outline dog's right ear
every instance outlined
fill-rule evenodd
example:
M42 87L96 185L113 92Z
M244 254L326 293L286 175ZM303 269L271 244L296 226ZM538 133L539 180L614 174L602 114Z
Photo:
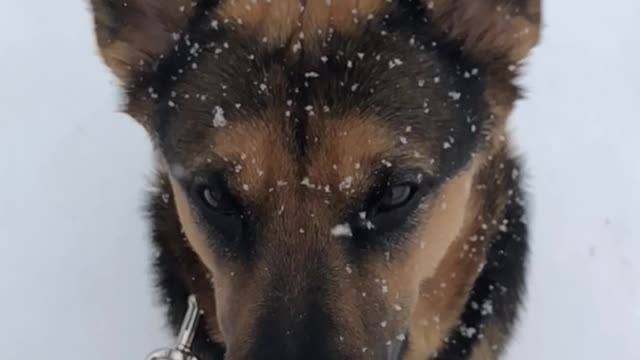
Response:
M101 54L105 62L124 86L128 85L140 75L150 70L159 57L168 52L175 43L180 32L186 25L193 11L195 1L189 0L91 0L98 46Z
M538 42L540 35L541 11L541 0L424 0L431 11L434 21L444 32L448 36L459 41L467 54L489 62L500 59L516 64L526 58L529 52Z

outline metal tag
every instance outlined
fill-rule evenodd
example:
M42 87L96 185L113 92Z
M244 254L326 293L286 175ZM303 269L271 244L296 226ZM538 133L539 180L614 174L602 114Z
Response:
M158 350L153 352L147 356L146 360L198 360L195 356L191 354L191 348L199 318L201 314L195 296L191 295L188 300L188 307L180 329L175 348L167 348Z

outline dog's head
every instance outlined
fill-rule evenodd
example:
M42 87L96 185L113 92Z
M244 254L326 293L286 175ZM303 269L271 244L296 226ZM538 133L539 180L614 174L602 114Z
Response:
M538 39L539 0L365 0L200 0L92 0L100 53L121 82L127 96L127 112L148 130L171 182L176 206L187 240L211 274L215 308L206 308L213 330L225 342L228 359L397 359L409 332L418 326L413 319L429 299L420 289L435 275L451 245L476 221L477 197L471 186L484 161L503 146L504 122L518 94L512 82L517 66Z

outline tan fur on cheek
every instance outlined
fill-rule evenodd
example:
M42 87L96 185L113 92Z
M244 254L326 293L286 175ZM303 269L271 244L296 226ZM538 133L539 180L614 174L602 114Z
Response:
M437 270L465 227L466 216L472 200L471 193L471 186L475 170L475 165L470 168L443 186L427 204L422 217L422 224L418 225L414 234L398 253L390 253L390 259L383 258L373 265L369 272L381 278L380 286L384 289L386 306L389 310L384 319L389 321L389 326L393 328L405 328L411 325L407 322L415 317L412 310L424 305L420 296L421 285L425 280L436 276ZM414 334L411 327L412 336L411 347L419 349L414 353L420 355L424 359L425 354L432 353L433 348L427 351L427 347L422 338L422 330Z
M186 240L193 251L210 274L217 273L213 254L207 245L207 239L194 222L188 201L184 192L174 179L170 179L171 186L174 196L176 209ZM208 320L210 336L218 341L224 341L224 327L219 324L224 318L220 316L224 313L218 300L225 292L224 286L224 281L216 282L215 298L211 298L210 296L203 293L202 289L195 289L191 290L199 297L199 302L206 306L203 309ZM207 283L210 289L214 289L213 281Z
M176 184L173 178L171 181L176 203L176 207L180 221L188 242L191 247L212 275L212 279L215 283L216 291L216 296L219 298L228 292L229 285L227 280L228 274L233 271L219 266L218 266L213 252L207 243L208 241L205 234L199 228L194 219L186 196L180 186Z
M465 224L465 218L469 207L471 187L474 171L470 169L453 179L443 187L430 203L428 211L423 215L424 220L423 224L419 225L413 237L410 248L407 252L410 256L402 265L392 273L391 284L400 284L414 292L424 280L433 276L451 246L459 236ZM382 269L389 266L386 264L381 264Z
M234 345L230 343L228 339L249 342L249 337L241 335L249 332L256 317L257 305L263 291L261 283L252 281L246 273L228 263L223 264L216 259L215 255L207 243L206 235L200 230L193 217L186 195L173 178L171 181L177 212L189 245L212 275L211 287L215 289L215 314L210 314L209 321L218 326L214 329L222 334L221 340L214 331L214 338L224 341L227 346ZM242 294L241 298L233 295ZM248 347L240 344L240 347Z
M426 214L424 224L417 229L412 246L407 252L410 256L402 265L394 270L387 270L390 296L405 302L414 312L410 314L412 339L408 359L423 359L424 355L436 351L442 339L446 335L448 328L440 329L437 325L427 328L423 325L424 319L428 319L432 325L441 317L444 319L455 318L459 315L458 307L447 302L448 299L460 299L463 305L466 298L456 295L460 288L465 288L472 275L467 276L467 267L475 274L476 268L453 261L454 265L449 266L450 258L457 258L462 251L461 247L466 241L468 229L479 208L471 191L477 167L475 162L464 172L446 184L432 201ZM429 292L434 289L447 294L436 297L425 297L425 291ZM455 277L455 271L460 271L459 277ZM454 272L454 278L446 277Z
M176 207L183 230L190 245L194 251L201 259L210 272L214 272L215 268L214 263L215 263L213 254L207 244L206 236L200 230L195 223L191 211L186 195L180 186L176 184L175 180L171 179L172 188L175 198Z
M451 245L455 240L463 227L469 201L473 174L473 169L450 181L431 205L431 208L427 215L429 219L424 227L419 229L417 236L420 260L418 261L416 272L421 277L415 281L421 282L426 278L432 276Z
M203 233L194 219L186 196L180 186L175 184L175 180L172 179L171 181L176 203L176 207L180 221L188 242L191 247L212 275L213 280L216 285L217 292L225 293L225 289L230 286L228 283L229 274L234 273L234 269L227 264L222 265L217 261L214 253L208 243L207 235Z
M411 330L414 335L412 344L407 359L412 360L422 360L425 353L432 353L437 350L453 328L457 323L467 301L469 292L481 269L490 243L486 240L491 230L491 226L485 226L484 215L490 218L504 207L500 200L488 207L484 201L480 192L473 191L470 195L464 223L457 237L438 266L434 275L421 284L420 297L413 316ZM482 181L482 173L487 171L483 168L476 173L472 189L478 186L477 181Z

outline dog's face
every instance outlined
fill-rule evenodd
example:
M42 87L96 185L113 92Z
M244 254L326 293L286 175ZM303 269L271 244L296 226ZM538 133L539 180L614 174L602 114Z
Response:
M102 55L124 83L129 97L128 111L149 131L170 179L177 211L188 242L211 275L216 307L205 310L226 347L228 359L398 359L406 349L406 339L416 325L412 320L425 301L424 285L435 274L452 245L475 219L474 179L481 164L501 137L504 119L516 95L508 65L522 58L523 52L535 42L528 35L504 44L502 32L487 40L492 31L517 31L526 25L535 33L528 4L510 4L490 20L480 19L476 29L451 23L468 15L471 1L446 2L378 1L355 2L349 6L322 1L300 5L297 0L202 2L195 6L189 1L168 1L160 7L144 0L134 0L123 6L116 1L93 0ZM517 21L498 19L506 13Z

